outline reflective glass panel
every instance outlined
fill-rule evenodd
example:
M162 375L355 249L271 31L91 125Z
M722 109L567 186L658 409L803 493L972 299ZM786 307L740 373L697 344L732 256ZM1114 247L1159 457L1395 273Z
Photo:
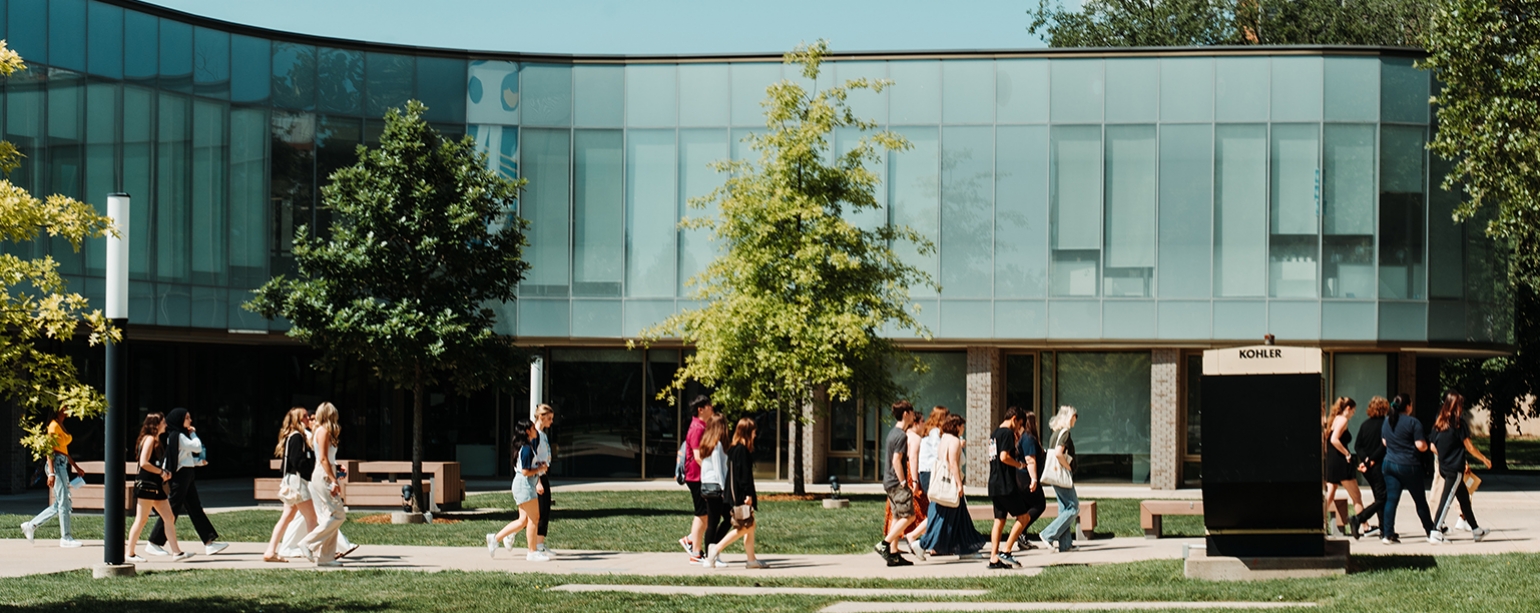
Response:
M567 66L526 64L521 69L521 94L525 108L522 114L522 120L526 125L549 126L564 126L570 124L571 112L571 68Z
M1096 59L1051 60L1051 121L1058 123L1100 123L1103 117L1104 89L1103 60Z
M846 202L842 217L857 227L866 230L874 230L887 222L888 213L886 209L887 197L887 190L883 180L886 175L886 155L879 155L879 160L874 163L866 163L866 169L875 174L878 182L873 191L873 199L877 207L856 210ZM835 129L834 150L837 155L843 156L856 147L865 134L859 129L847 127Z
M1428 123L1429 107L1428 99L1430 95L1429 75L1427 71L1416 68L1412 58L1385 57L1380 59L1381 65L1381 103L1380 112L1382 121L1389 122Z
M1106 123L1154 123L1158 117L1160 63L1156 59L1116 58L1107 60L1105 66L1107 83L1106 106Z
M889 122L894 125L911 124L937 124L940 119L941 90L940 83L940 64L936 61L889 61L889 77L894 83L890 92Z
M513 62L476 60L471 62L468 69L467 90L467 117L469 122L510 125L519 123L520 107L520 85L521 71L518 64ZM549 75L537 74L543 72L538 69L531 79L542 80Z
M704 209L690 207L689 200L705 197L725 182L726 176L709 166L713 162L729 159L728 131L723 129L680 130L679 136L680 216L694 218L714 216L719 208L714 202ZM685 296L691 292L687 285L691 278L703 271L717 255L718 250L707 229L680 229L678 295Z
M57 193L77 199L85 198L82 189L82 172L85 150L84 102L85 98L84 84L78 74L56 69L51 71L48 90L46 156L38 156L35 163L46 164L45 189L41 193ZM56 236L40 240L40 246L49 244L49 252L58 263L60 272L71 276L84 273L84 256L65 239Z
M49 0L48 5L48 63L55 67L79 71L84 71L86 67L86 16L87 4L85 0Z
M204 96L222 99L228 99L230 95L230 64L231 56L230 35L225 32L208 28L197 27L194 31L194 83L195 93Z
M1215 79L1214 58L1162 58L1160 62L1160 119L1167 122L1210 121L1214 120L1214 91Z
M560 427L551 428L551 444L562 451L554 456L550 476L560 478L640 478L641 472L644 391L642 352L619 349L553 349L548 367L548 401L559 409Z
M241 288L255 287L266 280L267 234L266 199L264 158L268 124L266 110L236 108L230 112L230 263L231 285Z
M869 90L851 90L847 100L854 114L860 118L877 122L881 124L887 122L888 114L888 93L875 94ZM841 86L847 81L863 78L872 81L887 79L887 63L879 61L854 61L833 63L834 77Z
M1158 295L1163 298L1184 297L1209 297L1213 286L1210 280L1212 245L1213 180L1214 176L1213 127L1206 125L1163 125L1160 130L1159 225L1159 258Z
M321 111L327 113L355 115L360 113L365 74L363 54L356 51L322 47L318 50L318 106Z
M948 124L969 123L989 123L994 120L995 98L995 75L994 62L988 60L942 61L943 103L943 121Z
M11 26L8 31L7 44L9 48L22 56L24 61L31 63L48 63L48 57L48 4L48 0L13 0L8 3L8 22Z
M1000 126L996 134L995 209L995 294L997 298L1011 297L1034 298L1046 295L1047 259L1047 237L1048 129L1042 126Z
M934 245L938 245L939 184L938 169L939 143L937 128L910 127L895 130L912 144L912 150L890 153L889 172L891 219L894 225L912 229ZM929 274L939 283L936 252L922 255L914 244L907 242L896 242L893 249L901 260ZM931 288L918 287L910 289L914 296L932 296L936 294Z
M366 93L365 97L364 114L371 118L380 118L390 109L404 107L406 101L412 97L415 72L415 58L408 56L372 52L364 54Z
M231 37L231 66L230 83L232 100L238 102L263 102L268 99L271 76L271 46L268 40L259 38L236 35Z
M1263 125L1220 125L1215 127L1214 290L1216 296L1262 296L1265 292L1264 282L1265 246L1263 239L1267 233L1266 201L1267 195L1267 127Z
M1395 356L1391 354L1374 354L1334 353L1332 357L1332 397L1351 397L1357 404L1357 409L1349 422L1348 432L1356 435L1360 424L1368 418L1367 407L1374 396L1390 398L1395 392Z
M765 125L764 110L761 104L767 98L766 88L782 79L780 63L760 62L740 62L731 65L731 89L732 107L731 118L733 125L741 125L761 127Z
M569 184L571 132L563 130L525 129L522 135L521 170L528 183L520 201L520 215L530 223L526 235L530 243L525 249L526 259L532 265L519 289L522 296L567 296L568 292L570 210L569 205Z
M192 92L193 70L192 25L167 19L160 19L160 80L159 85L161 89L187 93Z
M1149 296L1154 275L1156 179L1157 171L1157 150L1155 126L1109 126L1106 130L1105 211L1104 296Z
M674 126L677 122L677 84L675 67L670 64L652 65L630 65L625 67L626 87L626 121L628 125L654 127Z
M1373 251L1374 239L1375 125L1328 124L1324 127L1323 252L1323 297L1371 299L1375 296L1375 281Z
M417 60L416 97L429 108L424 117L429 121L462 124L466 121L467 79L467 63L464 59L420 57Z
M994 224L994 155L993 130L988 127L947 127L942 131L941 216L941 284L946 297L990 297L992 293L993 254L991 237Z
M1463 253L1465 224L1454 222L1453 213L1460 200L1458 192L1441 189L1434 185L1429 194L1428 238L1430 254L1429 261L1429 292L1431 298L1463 298ZM1430 177L1445 177L1452 168L1452 163L1437 155L1429 155Z
M188 97L170 93L161 93L158 108L155 217L156 277L163 281L187 281L189 235L188 237L191 139L190 130L190 101Z
M1377 121L1379 114L1380 59L1373 57L1326 57L1324 61L1324 112L1326 121Z
M280 42L274 42L272 46L272 96L274 105L284 108L306 110L313 109L315 104L316 84L317 48L312 46Z
M1276 297L1316 297L1320 166L1319 161L1319 126L1315 124L1274 124L1271 136L1270 246L1269 261L1270 295Z
M730 69L728 64L683 64L678 67L679 91L679 122L681 126L725 126L729 124L730 107Z
M1322 57L1273 57L1271 70L1272 84L1271 121L1320 121L1322 114Z
M998 123L1045 123L1048 119L1049 95L1049 62L1045 60L997 60L996 65L996 115Z
M1149 480L1151 353L1090 353L1060 352L1057 356L1057 403L1077 408L1077 422L1072 434L1077 451L1075 477L1081 481L1109 480L1142 483Z
M1424 244L1424 212L1423 208L1425 143L1423 127L1387 126L1381 127L1380 240L1379 253L1380 261L1379 288L1381 297L1387 299L1425 299Z
M123 190L142 202L153 202L153 193L150 187L153 183L153 169L155 97L151 90L127 85L123 91ZM130 231L130 279L147 279L149 274L152 232L138 232ZM151 228L153 206L134 206L131 211L130 228ZM13 89L9 94L8 114L15 110L16 93ZM17 142L13 135L8 135L8 141ZM16 180L16 172L11 179Z
M676 291L676 229L678 220L676 195L677 159L676 135L674 130L632 130L627 133L625 187L627 234L627 295L635 297L673 297Z
M579 126L616 127L622 126L626 95L625 66L577 65L572 68L575 122Z
M1100 126L1064 126L1051 130L1050 213L1053 266L1051 281L1051 294L1057 296L1097 296L1102 238L1102 136Z
M101 212L106 213L106 195L119 190L117 145L120 141L118 113L121 106L117 84L93 83L87 86L86 99L86 137L84 199L94 205ZM105 239L88 239L85 248L87 259L87 272L93 276L102 275L105 271Z
M152 16L134 11L124 11L124 78L136 81L146 81L154 79L158 73L158 20ZM10 47L16 49L14 37L10 42Z
M90 2L87 7L89 40L87 68L93 74L116 79L123 77L123 40L124 12L122 8L98 2Z
M577 130L574 135L573 183L574 187L573 234L573 296L621 296L624 277L624 257L622 132L618 130Z
M192 148L191 254L192 282L209 285L223 285L228 282L226 266L227 210L227 173L229 166L227 155L226 111L223 104L201 100L194 102L193 117Z
M1256 57L1220 57L1215 59L1215 120L1222 122L1251 122L1268 121L1270 96L1269 59Z

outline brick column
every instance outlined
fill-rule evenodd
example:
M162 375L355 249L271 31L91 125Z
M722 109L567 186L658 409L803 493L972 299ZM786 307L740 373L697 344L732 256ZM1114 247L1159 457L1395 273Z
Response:
M1151 380L1150 486L1156 490L1174 490L1180 484L1181 452L1178 448L1181 403L1179 399L1180 381L1180 351L1176 349L1154 349L1152 353Z
M1403 393L1415 399L1417 395L1417 359L1415 353L1404 352L1397 354L1397 388L1396 393Z
M802 455L804 482L810 486L816 484L827 484L828 422L830 418L828 407L827 394L823 389L815 390L813 398L803 406L804 416L807 421L802 427L803 448L799 450Z
M966 485L970 487L987 487L989 471L988 443L990 436L1002 417L1004 394L1004 373L1000 350L993 347L969 347L967 351L966 404L964 416L967 421L965 437L968 442L966 466Z

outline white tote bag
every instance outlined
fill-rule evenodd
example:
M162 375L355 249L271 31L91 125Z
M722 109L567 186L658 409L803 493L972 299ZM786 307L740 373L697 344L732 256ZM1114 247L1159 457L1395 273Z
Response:
M1073 479L1070 473L1059 460L1060 456L1060 451L1056 448L1048 453L1045 463L1046 465L1040 478L1040 482L1053 487L1070 488L1074 487Z
M932 476L927 494L930 500L941 507L956 508L960 503L960 496L961 490L960 486L953 477L950 467L944 457L938 455L931 471Z

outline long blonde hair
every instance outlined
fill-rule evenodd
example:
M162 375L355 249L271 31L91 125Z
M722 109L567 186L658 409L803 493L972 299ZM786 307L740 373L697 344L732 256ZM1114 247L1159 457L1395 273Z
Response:
M288 438L293 434L297 433L304 434L304 422L309 412L303 407L295 407L286 413L282 423L278 437L278 442L275 448L274 457L281 457L284 452ZM307 439L306 446L310 445Z
M337 408L332 404L328 402L322 402L317 409L315 418L317 422L316 431L325 426L328 432L331 444L336 447L340 438L340 433L339 414Z
M1049 425L1051 430L1056 431L1069 429L1070 425L1077 413L1077 411L1073 406L1065 405L1060 407L1057 412L1050 420Z

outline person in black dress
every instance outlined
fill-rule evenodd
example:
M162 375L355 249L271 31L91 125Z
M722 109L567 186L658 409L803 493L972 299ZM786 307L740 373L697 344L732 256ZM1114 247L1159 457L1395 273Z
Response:
M1357 480L1356 466L1348 447L1352 439L1352 435L1348 430L1348 425L1356 409L1356 402L1348 397L1340 397L1333 403L1327 422L1327 430L1325 452L1326 509L1328 514L1335 506L1335 496L1339 486L1347 491L1356 513L1361 511L1363 507ZM1349 522L1346 517L1340 516L1336 519L1339 526L1346 529ZM1355 538L1357 528L1352 528Z
M148 413L141 428L136 449L137 453L138 472L135 481L135 496L138 500L136 516L128 534L126 560L131 563L145 563L146 559L136 554L138 540L152 510L166 521L166 550L172 554L175 562L192 557L193 553L181 551L176 535L175 521L166 491L165 483L171 479L171 472L164 467L165 447L158 438L167 430L162 413Z

